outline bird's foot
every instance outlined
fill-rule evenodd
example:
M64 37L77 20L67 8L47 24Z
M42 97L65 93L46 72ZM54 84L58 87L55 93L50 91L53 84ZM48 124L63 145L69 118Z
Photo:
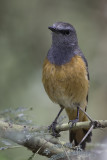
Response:
M56 137L60 137L60 135L58 131L56 131L56 128L57 122L55 121L54 120L50 126L48 126L48 130L52 132L52 136Z
M73 120L69 120L68 124L69 123L73 123L71 125L71 128L80 120L77 118Z

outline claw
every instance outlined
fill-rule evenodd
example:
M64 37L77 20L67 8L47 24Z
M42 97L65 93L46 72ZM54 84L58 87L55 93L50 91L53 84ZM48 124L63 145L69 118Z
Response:
M77 115L76 119L72 120L68 120L70 121L67 123L72 123L71 128L75 125L73 124L76 124L79 120L79 107L77 105Z
M75 124L80 120L77 118L74 120L69 120L68 124L69 123L73 123L71 125L71 129L74 125Z
M52 136L56 137L60 137L60 135L55 129L57 124L58 123L54 121L49 127L48 125L48 129L52 131Z
M63 106L61 106L61 108L58 114L53 122L48 128L48 129L52 131L52 135L55 137L60 137L60 135L58 131L56 131L57 120L59 116L63 110Z

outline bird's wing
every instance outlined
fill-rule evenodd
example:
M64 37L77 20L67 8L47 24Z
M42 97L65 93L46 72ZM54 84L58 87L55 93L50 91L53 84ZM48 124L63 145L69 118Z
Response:
M87 77L90 82L90 78L88 68L88 64L87 60L84 55L80 49L79 47L75 52L76 52L76 54L80 55L84 62L85 62L87 73ZM86 98L87 102L88 104L88 93ZM86 105L85 112L87 110L87 106Z

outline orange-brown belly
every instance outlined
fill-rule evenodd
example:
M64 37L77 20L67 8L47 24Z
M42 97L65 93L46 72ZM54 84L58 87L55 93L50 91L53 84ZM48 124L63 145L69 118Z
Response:
M75 107L75 103L79 103L81 107L85 107L87 102L86 101L86 97L88 92L89 84L87 77L87 73L85 64L83 60L82 60L80 56L74 56L70 62L65 64L65 65L58 66L51 64L46 58L43 68L43 77L42 82L43 80L44 87L48 95L52 101L59 104L64 106L66 108L71 108Z

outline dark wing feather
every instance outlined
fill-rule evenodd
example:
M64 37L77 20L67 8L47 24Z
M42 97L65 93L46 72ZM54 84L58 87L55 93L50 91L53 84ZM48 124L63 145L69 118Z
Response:
M87 60L84 55L80 49L79 47L75 52L76 52L76 54L80 55L84 61L86 65L87 73L88 80L90 80L90 78L88 68L88 64ZM87 102L88 104L88 93L86 98ZM86 105L85 112L87 108L87 107Z

